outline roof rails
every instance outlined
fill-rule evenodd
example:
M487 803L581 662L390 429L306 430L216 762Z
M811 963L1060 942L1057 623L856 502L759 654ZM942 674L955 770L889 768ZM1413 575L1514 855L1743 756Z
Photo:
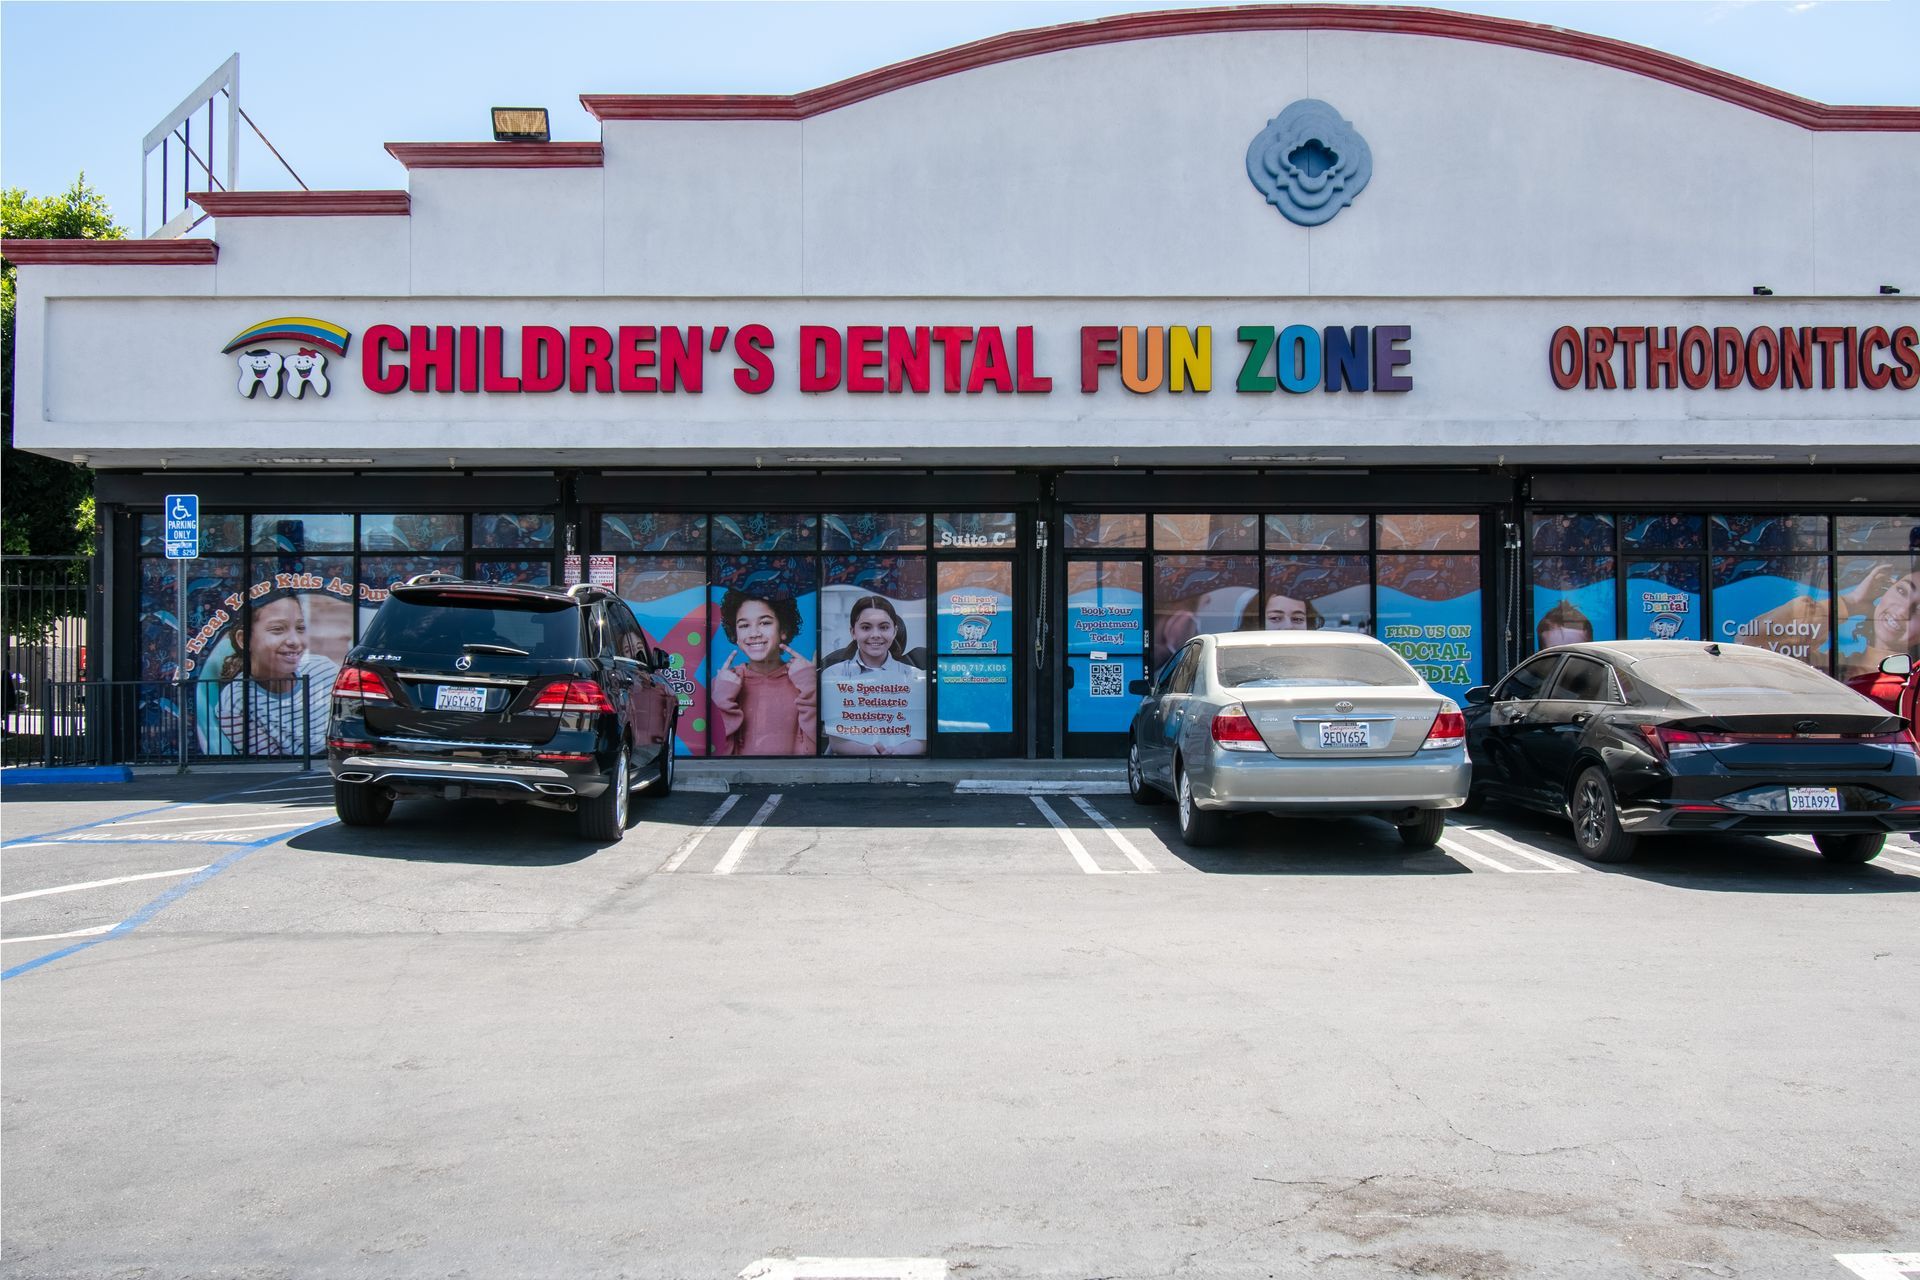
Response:
M566 594L570 597L577 599L587 599L597 594L610 598L615 594L603 585L595 583L582 582L566 587Z
M459 575L442 571L431 571L425 573L414 575L406 579L402 585L409 586L430 585L440 583L455 583L467 581Z

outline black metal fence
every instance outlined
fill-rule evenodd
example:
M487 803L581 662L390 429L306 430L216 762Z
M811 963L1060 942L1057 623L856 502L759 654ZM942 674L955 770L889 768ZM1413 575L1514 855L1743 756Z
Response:
M57 724L50 712L55 687L85 680L89 673L88 607L92 593L94 561L89 557L0 556L0 616L4 623L4 743L0 751L6 763L43 763L49 742L72 727Z
M39 754L28 760L23 749L14 762L56 766L107 763L188 764L231 758L300 760L304 768L324 753L327 708L315 705L314 696L331 692L317 689L309 677L296 677L284 691L245 687L246 682L186 681L79 681L48 684L38 710L26 718L34 733L19 740L22 747L31 745Z

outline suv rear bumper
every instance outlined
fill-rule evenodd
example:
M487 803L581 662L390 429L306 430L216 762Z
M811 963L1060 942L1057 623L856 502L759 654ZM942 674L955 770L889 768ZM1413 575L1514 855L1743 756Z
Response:
M461 796L516 798L546 796L555 798L596 797L608 788L607 776L585 763L574 773L555 765L457 761L427 757L347 755L329 761L330 771L337 781L385 786L399 793L445 795L449 787L457 787Z

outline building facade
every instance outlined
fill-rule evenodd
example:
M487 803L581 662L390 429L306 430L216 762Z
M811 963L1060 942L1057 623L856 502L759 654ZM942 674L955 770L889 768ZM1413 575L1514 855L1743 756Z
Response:
M739 687L738 613L753 601L774 611L803 712L784 753L1117 757L1134 702L1125 689L1195 631L1308 625L1376 633L1456 697L1548 642L1662 635L1770 645L1846 679L1920 645L1920 235L1920 108L1822 106L1638 47L1528 24L1440 12L1298 6L1134 15L993 38L792 97L586 95L599 143L391 143L405 191L206 193L213 239L7 244L20 270L16 443L97 468L103 566L101 677L145 682L138 735L170 741L184 649L193 739L206 752L294 750L219 711L263 699L249 601L298 595L300 669L325 679L394 580L436 568L498 581L607 580L629 601L679 673L683 754L765 753L716 708ZM204 528L199 560L165 560L162 498L197 494ZM886 662L861 662L860 628L888 633Z

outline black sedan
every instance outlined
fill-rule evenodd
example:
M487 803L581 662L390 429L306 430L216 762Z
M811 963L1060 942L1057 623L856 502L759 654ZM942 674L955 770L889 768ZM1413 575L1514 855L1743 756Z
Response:
M1920 762L1901 718L1798 661L1756 647L1675 641L1627 641L1559 646L1534 655L1493 687L1469 690L1465 715L1473 773L1468 808L1492 799L1569 817L1581 855L1598 862L1626 861L1641 835L1703 831L1810 835L1826 859L1859 864L1878 856L1886 833L1920 830Z

